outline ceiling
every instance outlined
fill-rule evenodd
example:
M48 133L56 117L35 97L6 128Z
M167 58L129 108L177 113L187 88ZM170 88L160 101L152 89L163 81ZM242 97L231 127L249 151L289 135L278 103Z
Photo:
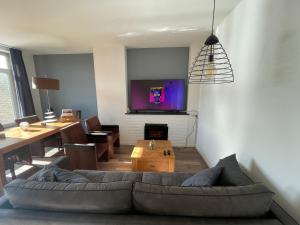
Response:
M6 45L28 50L36 54L67 53L73 53L92 52L93 46L102 46L120 43L128 47L154 47L187 46L191 43L197 40L201 40L208 34L211 24L211 17L213 0L0 0L0 43ZM216 24L219 24L226 15L237 5L240 0L216 0Z

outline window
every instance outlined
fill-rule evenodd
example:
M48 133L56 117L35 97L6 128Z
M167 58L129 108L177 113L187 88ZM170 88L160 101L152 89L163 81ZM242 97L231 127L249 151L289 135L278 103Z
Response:
M13 124L16 117L18 117L19 113L15 88L14 82L9 53L1 51L0 52L0 123L4 125L5 126L9 126Z

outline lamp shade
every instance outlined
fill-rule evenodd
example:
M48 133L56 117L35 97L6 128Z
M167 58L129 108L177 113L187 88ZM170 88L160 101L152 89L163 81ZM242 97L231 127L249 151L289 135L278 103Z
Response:
M192 67L189 73L188 79L190 84L215 84L230 83L234 82L234 77L232 67L227 54L216 36L212 34L212 35L208 37L203 48L200 51L192 64Z
M204 46L200 51L192 64L192 67L189 73L189 77L188 78L189 84L215 84L230 83L234 82L234 77L232 67L227 54L219 40L214 34L214 26L215 10L215 6L216 0L214 0L212 22L211 34L206 40Z
M32 77L32 88L34 89L55 90L59 90L59 80L55 79L39 77Z

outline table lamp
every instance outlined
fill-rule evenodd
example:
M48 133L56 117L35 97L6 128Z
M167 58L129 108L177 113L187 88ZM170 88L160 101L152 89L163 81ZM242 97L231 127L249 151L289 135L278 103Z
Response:
M59 80L55 79L48 78L42 77L32 77L32 87L33 89L46 90L47 102L48 107L46 112L44 114L44 122L53 122L57 121L56 117L51 107L50 99L49 94L49 90L59 90Z

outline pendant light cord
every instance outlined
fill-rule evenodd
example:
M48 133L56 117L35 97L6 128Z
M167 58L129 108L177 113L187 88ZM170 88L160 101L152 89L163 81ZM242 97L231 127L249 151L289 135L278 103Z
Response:
M215 33L214 32L214 27L215 13L215 1L217 0L214 0L213 11L212 24L212 29L211 34Z

